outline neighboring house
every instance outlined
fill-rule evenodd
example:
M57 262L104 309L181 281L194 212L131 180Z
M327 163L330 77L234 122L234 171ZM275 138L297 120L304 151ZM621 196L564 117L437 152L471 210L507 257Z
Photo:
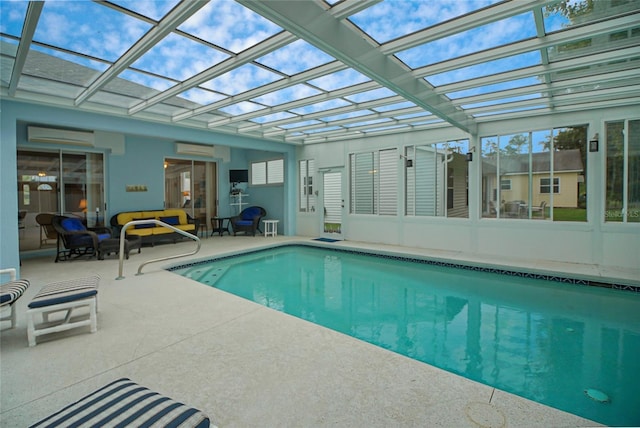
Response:
M505 202L514 201L523 201L529 204L529 189L531 189L531 204L535 206L545 201L547 205L551 205L551 197L553 193L553 207L577 208L580 200L580 183L584 183L584 168L581 154L579 149L572 149L553 152L553 173L551 169L551 157L549 152L541 152L528 154L500 155L499 166L494 158L486 156L483 160L483 185L487 191L483 193L494 203L498 200ZM500 167L500 189L498 198L498 186L496 176L496 167Z

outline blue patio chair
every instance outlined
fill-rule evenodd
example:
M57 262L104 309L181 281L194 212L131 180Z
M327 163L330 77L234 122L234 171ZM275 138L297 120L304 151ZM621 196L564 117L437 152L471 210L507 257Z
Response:
M55 261L68 260L86 255L91 257L99 255L99 246L100 242L111 237L111 233L110 229L105 227L87 228L82 222L81 218L61 216L53 216L52 223L54 228L58 234L57 245L57 253ZM62 242L63 248L60 247Z
M264 208L257 206L252 206L247 208L246 208L237 216L231 217L230 222L235 236L237 232L244 231L247 236L250 232L252 236L255 236L256 229L261 232L259 225L261 218L267 215Z

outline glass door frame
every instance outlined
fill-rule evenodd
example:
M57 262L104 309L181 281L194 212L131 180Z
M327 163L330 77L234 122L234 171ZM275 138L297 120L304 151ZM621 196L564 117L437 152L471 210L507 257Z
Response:
M68 148L49 149L45 148L17 147L16 161L19 210L27 211L25 222L25 231L20 240L20 253L43 249L49 244L43 245L42 226L36 223L36 216L41 213L79 217L89 227L102 226L106 220L106 158L105 153L98 151L76 150Z
M218 183L217 176L218 166L217 162L171 157L164 157L164 209L182 209L191 217L200 221L201 229L208 231L211 218L216 217L218 212ZM166 175L175 164L185 170L179 173L181 175L172 178ZM188 182L180 176L187 171L189 172ZM180 198L180 204L172 203L172 198ZM171 186L178 186L171 196ZM199 170L204 167L204 171Z
M320 206L319 214L320 228L320 236L324 238L341 240L344 239L344 215L345 209L344 176L344 168L332 168L328 169L320 170L322 184L320 197L318 202ZM327 179L329 175L339 178L339 183L330 183L331 187L327 187ZM325 200L329 196L337 197L337 199L330 201ZM327 218L333 220L327 222Z

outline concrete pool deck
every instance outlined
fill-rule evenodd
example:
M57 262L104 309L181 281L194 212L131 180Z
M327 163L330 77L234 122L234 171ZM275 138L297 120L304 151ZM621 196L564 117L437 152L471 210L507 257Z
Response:
M103 261L89 260L54 263L51 256L23 260L21 277L31 280L31 286L17 304L17 328L1 330L0 341L0 425L9 427L30 425L110 381L125 377L207 413L213 424L222 427L285 426L299 427L337 426L550 427L599 426L593 422L472 381L198 283L161 269L185 261L180 259L145 266L143 275L134 275L143 261L190 251L194 243L184 242L142 249L142 254L133 253L124 264L124 279L118 281L118 260L112 256ZM100 274L98 331L91 335L87 328L44 336L33 349L27 346L25 309L30 300L46 283L94 274ZM282 242L310 242L309 238L283 237L217 237L204 239L197 259ZM332 244L354 247L379 249L463 260L463 255L436 253L423 250L349 242ZM639 272L597 272L594 266L592 275L614 275L631 281ZM537 268L560 269L584 273L584 266L537 266Z

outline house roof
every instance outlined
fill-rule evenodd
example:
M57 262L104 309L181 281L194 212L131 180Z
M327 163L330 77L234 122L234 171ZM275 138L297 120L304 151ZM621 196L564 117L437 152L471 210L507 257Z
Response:
M529 163L531 159L531 172L536 173L551 172L551 157L549 151L527 154L518 154L501 156L500 161L500 167L503 173L512 174L525 174L529 172ZM556 172L582 172L584 168L581 153L579 149L571 149L567 150L553 151L553 170ZM483 160L483 173L495 173L496 169L496 161L495 157L485 157Z
M482 0L350 0L338 1L178 0L37 2L9 1L0 2L0 97L243 135L295 144L305 144L450 126L475 134L481 122L546 114L638 104L640 92L639 47L640 2L633 0L530 0L508 1Z

